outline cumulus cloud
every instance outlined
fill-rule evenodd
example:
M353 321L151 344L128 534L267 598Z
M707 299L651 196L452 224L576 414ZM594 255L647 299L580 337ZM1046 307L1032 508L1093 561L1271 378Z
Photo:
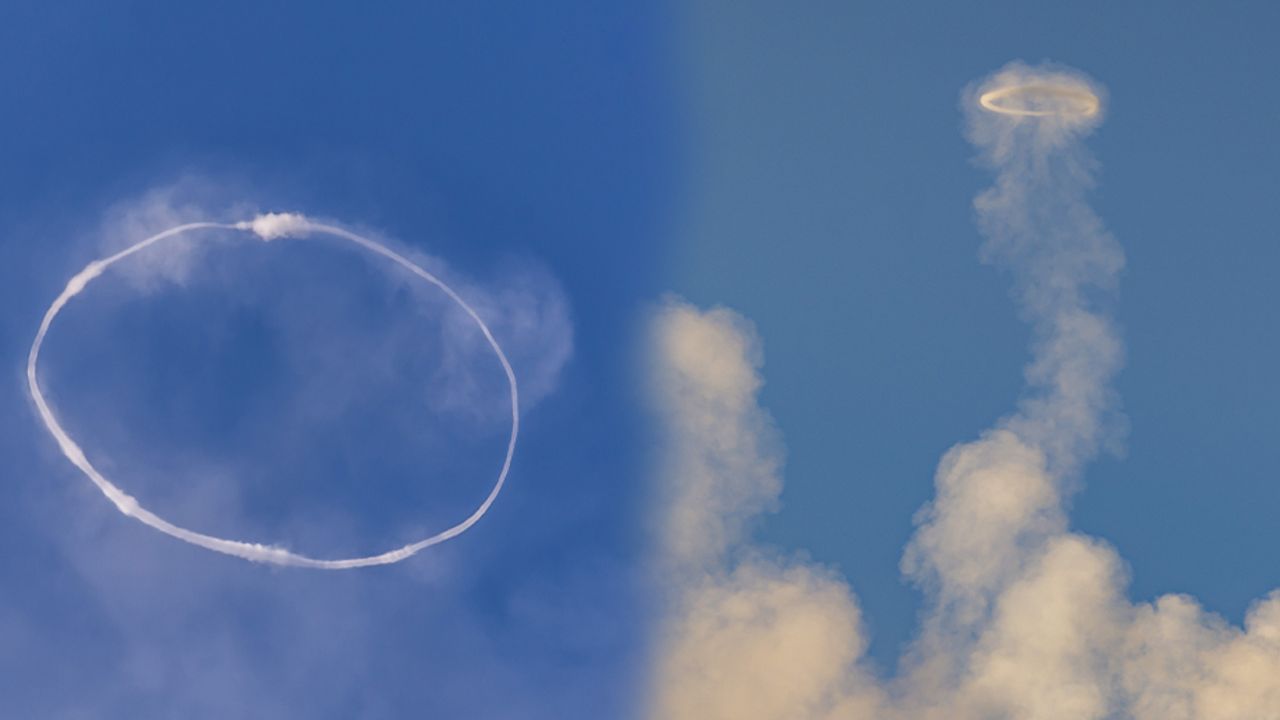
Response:
M107 209L99 226L92 231L94 250L101 255L109 255L122 250L145 238L167 229L187 223L210 220L208 209L211 196L218 191L214 184L193 176L187 176L172 183L148 189L138 196L115 203ZM184 236L175 238L163 246L162 250L139 254L119 266L117 273L138 292L151 293L166 285L185 285L200 262L201 245L196 238Z
M307 234L313 227L311 221L301 214L295 213L281 213L269 212L256 216L252 221L241 221L236 223L236 228L250 230L266 242L283 237L296 237Z
M1033 355L1026 372L1028 387L1019 408L974 441L951 448L938 466L935 498L918 516L918 529L904 556L903 571L926 593L922 624L897 678L878 680L864 665L865 634L853 591L829 570L752 545L747 530L752 518L773 507L781 486L781 456L776 431L759 401L761 350L748 321L723 308L703 311L672 299L653 316L653 398L665 435L659 466L660 569L667 589L665 620L654 658L649 716L662 719L1017 720L1280 718L1280 592L1258 602L1240 629L1203 610L1189 597L1173 595L1134 605L1125 596L1125 565L1107 543L1068 530L1065 502L1084 464L1124 428L1109 382L1122 363L1122 346L1106 305L1124 261L1120 248L1085 202L1094 164L1080 141L1102 118L1103 91L1092 81L1068 69L1014 63L964 92L969 136L996 174L995 186L975 201L980 225L987 238L981 257L1010 271L1021 312L1033 329Z

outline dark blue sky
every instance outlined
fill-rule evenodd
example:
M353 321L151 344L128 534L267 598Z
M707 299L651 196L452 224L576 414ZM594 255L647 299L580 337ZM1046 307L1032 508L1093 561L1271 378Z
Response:
M6 368L2 477L12 497L0 512L0 714L9 717L625 717L644 647L645 597L638 580L641 467L627 361L637 308L657 293L676 157L667 17L631 4L572 3L354 6L348 3L114 4L18 2L0 11L0 157L0 255L7 305L0 322L0 353ZM180 545L120 516L63 460L35 424L20 372L41 311L78 267L125 240L121 217L151 213L158 205L238 219L229 209L302 211L353 223L444 262L451 276L501 306L532 307L518 293L566 300L573 355L529 410L508 489L475 532L412 564L350 575L277 571ZM45 373L54 406L121 485L166 512L209 531L240 532L329 555L375 550L460 520L487 490L501 459L502 414L473 418L427 403L439 317L413 317L413 299L347 250L217 245L208 252L211 275L151 286L108 278L54 326ZM518 345L512 360L528 383L546 349L519 334L517 316L500 340ZM392 336L401 344L371 352L354 342ZM491 356L467 350L479 369L497 373Z

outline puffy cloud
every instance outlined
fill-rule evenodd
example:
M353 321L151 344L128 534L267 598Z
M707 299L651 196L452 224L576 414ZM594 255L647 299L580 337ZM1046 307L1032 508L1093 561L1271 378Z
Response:
M836 711L868 711L880 703L877 688L854 666L865 647L856 602L848 588L833 574L805 563L769 557L744 546L747 522L775 504L781 488L781 450L771 418L758 405L760 351L753 328L740 316L723 308L704 312L672 298L658 309L653 325L652 386L665 435L662 459L661 573L670 581L670 617L663 627L654 672L657 691L652 699L651 716L668 720L751 720L835 717Z
M741 540L745 522L775 505L781 489L781 448L771 418L757 405L756 396L762 382L758 372L760 353L754 330L741 316L722 308L703 313L687 304L672 300L659 309L650 340L657 350L650 364L665 434L662 475L680 480L662 484L664 496L661 534L666 552L674 564L694 566L721 563L725 552Z
M507 514L503 525L391 569L340 576L268 569L186 546L122 517L68 464L32 418L13 416L5 426L6 455L24 478L3 524L12 548L2 568L14 581L0 599L0 717L447 717L619 717L632 643L633 581L615 543L570 543L575 552L535 567L525 561L563 548L571 510ZM491 352L451 315L439 294L362 267L358 252L281 239L266 245L246 232L196 238L190 248L163 246L110 267L52 332L42 378L91 458L146 504L203 531L284 541L301 551L347 552L436 531L470 498L444 495L480 487L496 471L486 438L433 457L427 443L474 433L430 388L456 380L471 360L503 381ZM569 305L556 277L532 260L511 261L491 276L472 278L432 257L432 266L477 305L533 390L523 398L526 411L554 389L574 347ZM226 185L185 180L116 205L71 250L70 267L112 253L175 223L253 218L256 210L225 201ZM261 355L230 341L218 319L247 309L271 339ZM247 371L227 388L199 374L203 356L227 357ZM194 358L136 340L163 335L170 317L197 348ZM484 385L474 394L509 414L475 433L503 433L510 418L506 397ZM24 338L43 299L34 292L11 312ZM232 423L187 425L209 402ZM573 493L584 480L541 481L540 492ZM244 406L216 406L218 398L242 392L251 400ZM484 468L450 483L450 468ZM369 311L389 307L403 311L372 317ZM60 289L44 277L40 293Z

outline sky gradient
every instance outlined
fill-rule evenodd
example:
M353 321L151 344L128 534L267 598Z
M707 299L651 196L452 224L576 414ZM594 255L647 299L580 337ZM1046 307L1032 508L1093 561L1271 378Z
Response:
M1062 522L1038 537L1090 569L1101 617L1139 638L1157 597L1183 592L1236 628L1280 582L1276 333L1280 91L1274 3L1024 3L769 2L384 4L364 9L341 3L20 3L0 15L0 281L8 301L0 315L1 476L10 497L0 510L0 717L683 718L688 697L715 704L715 683L666 683L681 661L722 669L730 690L772 687L746 644L738 662L670 636L705 619L732 629L734 598L764 598L795 626L777 626L799 692L752 705L758 717L931 718L930 702L1045 719L975 679L958 694L911 692L951 566L937 559L982 537L975 529L921 549L947 516L939 461L998 449L1024 479L1050 476ZM44 433L26 391L25 357L45 307L85 263L181 221L235 222L265 211L297 211L383 240L448 280L492 325L528 395L508 489L472 532L394 567L335 574L266 567L188 547L117 514ZM105 472L163 515L201 530L331 557L376 552L447 527L483 499L501 460L506 432L502 372L444 298L341 246L318 241L270 243L212 233L113 270L60 315L42 355L42 384L59 416ZM1064 135L1092 178L1067 193L1098 217L1125 257L1099 307L1122 348L1099 376L1098 453L1079 452L1080 471L1058 472L1048 440L1009 427L1038 350L1023 265L980 252L991 228L975 199L1003 175L975 134L971 86L1013 61L1063 63L1105 90L1105 118L1091 133ZM1056 709L1109 720L1147 696L1113 688L1092 706L1059 702ZM977 678L1007 644L989 641L986 655L953 645L934 654ZM1190 718L1216 718L1213 692L1170 681ZM991 607L1018 607L1004 586L974 591ZM1239 648L1224 625L1201 637L1204 647ZM833 641L817 651L802 641L816 628ZM1026 208L1055 207L1050 193Z

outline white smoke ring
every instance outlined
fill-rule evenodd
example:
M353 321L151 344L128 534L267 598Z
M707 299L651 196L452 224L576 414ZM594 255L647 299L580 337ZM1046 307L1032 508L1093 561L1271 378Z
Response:
M979 103L984 109L998 114L1025 117L1073 117L1088 118L1097 114L1102 106L1099 97L1085 87L1046 82L1033 82L1000 87L984 93L979 97Z
M488 327L471 306L443 281L403 256L379 243L338 227L312 221L301 215L289 213L259 215L252 220L230 224L203 222L188 223L162 231L112 255L92 262L69 280L66 287L47 309L29 352L27 371L29 391L45 427L57 442L62 452L122 513L172 537L203 548L257 562L332 570L391 564L401 561L428 547L444 542L465 532L485 515L503 488L511 465L519 431L518 386L514 372L505 354ZM511 428L504 460L496 481L485 499L466 519L435 535L376 555L339 559L318 559L292 552L284 548L221 538L180 527L151 512L101 474L90 462L81 448L62 427L51 410L37 382L39 354L49 327L68 302L113 264L160 242L196 229L219 229L251 231L264 240L320 233L340 238L388 259L441 290L475 322L500 362L510 388Z

